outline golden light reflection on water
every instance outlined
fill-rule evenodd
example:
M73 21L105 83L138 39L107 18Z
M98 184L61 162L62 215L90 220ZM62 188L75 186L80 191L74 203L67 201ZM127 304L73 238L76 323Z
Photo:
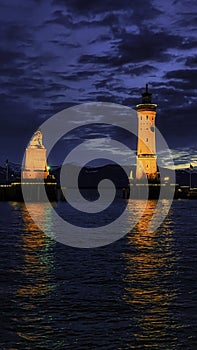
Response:
M172 270L174 261L173 246L173 234L171 222L169 217L160 229L152 233L148 232L148 228L156 206L157 202L153 200L149 200L140 221L128 236L128 244L129 248L127 253L122 253L125 261L124 291L123 300L130 306L133 312L135 325L134 324L135 331L133 335L135 340L130 346L131 349L136 349L145 343L149 348L160 348L162 340L166 337L168 330L172 325L172 321L170 317L169 306L175 295L172 286L169 285L169 280ZM134 204L132 201L127 204L132 216L132 209ZM136 201L135 205L139 210L142 205L141 201ZM167 205L164 200L163 205Z
M49 326L46 321L46 315L43 315L39 309L39 305L44 305L45 302L53 289L55 285L54 280L54 274L53 270L54 266L53 252L52 249L54 241L45 235L35 224L31 218L24 204L21 204L21 211L24 228L21 234L21 246L24 262L20 271L21 281L20 286L16 292L16 297L18 304L20 319L18 319L19 325L18 334L20 338L28 340L33 340L41 338L43 333L42 327L38 332L38 328L33 326L38 322L41 326L43 322L45 332L49 331ZM43 223L49 226L50 224L50 207L44 203L31 203L33 210L43 217Z

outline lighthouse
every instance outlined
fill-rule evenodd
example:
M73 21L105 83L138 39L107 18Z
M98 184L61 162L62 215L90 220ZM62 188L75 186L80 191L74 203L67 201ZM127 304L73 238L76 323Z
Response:
M136 176L136 180L141 180L147 177L148 181L153 182L157 182L158 178L157 165L156 149L155 134L155 127L156 109L157 105L152 103L151 98L152 94L148 91L148 84L146 84L146 91L142 95L142 103L136 106L137 110L138 120L138 134L137 155Z

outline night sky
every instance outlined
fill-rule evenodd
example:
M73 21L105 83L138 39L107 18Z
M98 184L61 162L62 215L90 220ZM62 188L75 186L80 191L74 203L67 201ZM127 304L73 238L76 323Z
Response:
M136 104L140 103L145 84L149 82L153 102L158 104L156 124L172 150L177 164L191 162L197 165L197 114L197 91L196 87L197 71L196 31L197 25L196 0L179 1L175 0L101 0L97 1L87 0L1 0L0 61L0 99L1 111L0 164L4 163L6 158L13 162L21 162L24 150L29 139L43 121L65 108L79 103L100 101L118 103L134 108ZM58 163L58 156L52 163Z

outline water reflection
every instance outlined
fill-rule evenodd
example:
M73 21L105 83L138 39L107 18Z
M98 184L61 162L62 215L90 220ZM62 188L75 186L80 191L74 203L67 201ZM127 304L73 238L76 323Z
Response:
M156 200L148 200L146 208L140 221L132 231L128 237L128 244L129 248L127 252L123 254L126 264L124 281L125 287L125 292L123 296L124 301L128 304L134 315L134 337L135 341L130 346L131 349L137 349L143 347L148 347L152 349L167 349L166 340L168 338L168 345L170 350L176 348L176 337L173 336L170 331L173 327L173 321L172 316L169 310L169 306L176 295L173 289L173 269L175 257L173 247L173 238L172 223L169 216L164 223L162 228L152 233L148 233L148 227L156 206ZM141 200L136 203L138 210L142 207ZM132 212L133 203L131 201L128 206ZM164 200L163 205L167 205Z
M22 255L24 260L19 272L21 282L19 282L15 297L18 308L18 312L15 319L17 329L17 333L19 337L19 345L27 346L27 349L35 348L38 340L41 346L42 341L46 342L47 336L52 333L50 318L50 312L47 306L50 299L50 294L54 287L54 271L53 246L54 242L42 232L39 229L34 223L24 205L21 206L22 215L22 219L24 223L24 228L21 234L22 241L21 242ZM41 203L32 203L33 210L43 217L43 222L50 226L50 208L47 204ZM32 341L35 342L33 347L30 345Z

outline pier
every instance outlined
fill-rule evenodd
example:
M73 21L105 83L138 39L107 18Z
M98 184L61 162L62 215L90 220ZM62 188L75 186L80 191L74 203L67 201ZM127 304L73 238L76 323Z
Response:
M57 201L58 197L57 186L56 182L22 182L24 183L18 182L12 182L14 183L0 184L0 201L9 201L22 202L24 201L22 191L21 185L27 186L28 198L29 201L36 202L43 202L47 196L49 201ZM46 190L46 194L44 193Z
M17 182L0 184L0 201L9 201L22 202L24 201L23 196L21 185L27 186L28 201L37 202L42 202L47 200L52 202L55 201L64 201L66 200L62 192L61 188L58 187L56 182L40 182ZM172 196L176 199L197 199L197 188L191 188L188 186L182 186L171 184L165 185L167 184L129 184L131 185L118 190L119 196L125 199L129 199L127 198L143 200L146 199L158 199L160 194L161 188L163 193L162 197L167 199ZM86 190L96 190L93 188L86 188ZM175 187L175 191L173 195L173 193Z

